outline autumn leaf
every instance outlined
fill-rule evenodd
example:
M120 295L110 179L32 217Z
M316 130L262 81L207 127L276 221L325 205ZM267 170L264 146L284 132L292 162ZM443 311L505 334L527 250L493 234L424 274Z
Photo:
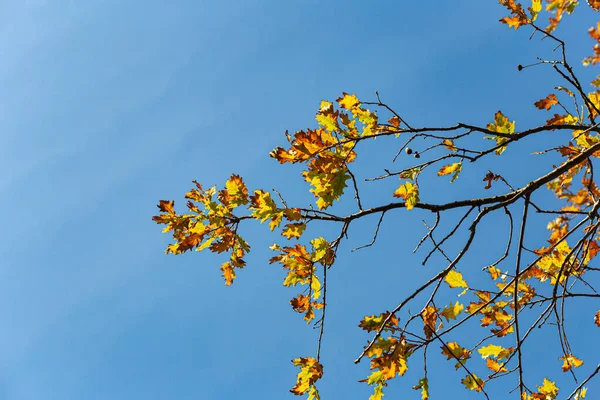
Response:
M170 214L174 214L174 201L160 200L159 203L158 207L161 212L165 212Z
M255 190L253 196L250 197L250 205L249 209L252 210L252 217L256 218L262 223L269 219L273 218L278 212L277 206L270 196L270 192L265 192L262 190ZM271 230L275 229L281 221L281 217L279 217L276 222L269 226Z
M471 357L471 352L461 346L456 342L449 342L445 345L441 346L442 354L446 356L448 360L453 359L457 361L455 364L455 369L457 370Z
M233 282L236 276L232 263L228 261L228 262L223 263L220 268L222 272L222 276L224 277L225 281L225 285L230 286Z
M467 283L464 280L461 273L457 271L454 270L450 270L447 275L446 274L445 280L451 288L463 288L467 289L468 287Z
M292 237L299 238L302 234L306 228L306 224L304 223L289 223L291 224L286 224L285 227L282 232L281 235L287 238L288 240L292 238Z
M428 400L429 398L429 389L428 378L426 377L419 380L418 385L413 386L413 389L417 390L421 390L421 399L424 400Z
M460 173L462 169L462 161L457 163L447 165L443 167L438 171L437 175L439 176L443 176L451 174L453 174L453 175L450 181L451 183L455 181Z
M338 98L337 101L340 105L342 108L350 110L356 107L360 106L360 102L356 96L354 93L354 95L350 95L344 92L342 97Z
M587 392L587 388L583 387L585 388L581 388L575 395L573 399L576 400L585 399Z
M225 189L223 199L220 199L223 203L230 208L234 208L248 203L248 190L241 177L238 175L232 174L230 179L225 182Z
M551 381L546 378L545 377L541 386L538 386L538 392L543 395L548 396L549 399L554 399L557 397L559 389L554 382Z
M296 298L293 298L290 302L294 311L301 313L307 312L310 306L310 296L306 296L301 294L298 294Z
M401 172L399 176L402 179L406 179L414 181L421 171L421 168L417 167L413 167L415 168L410 168Z
M438 313L439 309L435 307L431 306L427 306L421 313L422 318L424 323L424 332L428 340L433 334L433 332L437 331L436 327L436 323L438 318Z
M311 301L311 297L306 295L298 294L297 297L293 298L290 303L294 311L300 313L305 313L304 319L308 325L315 316L314 313L314 308L318 309L323 308L323 304Z
M483 188L486 189L486 190L491 188L492 186L492 181L496 181L502 177L499 175L497 175L488 170L487 174L485 176L482 180L487 182L486 186Z
M393 196L401 198L405 200L406 204L406 209L409 210L413 209L415 205L419 202L419 190L417 185L410 182L406 182L406 183L402 185L394 192Z
M365 316L363 320L359 323L359 327L369 332L374 331L380 329L383 322L389 315L388 311L377 316L373 315L369 316ZM388 321L384 330L393 330L397 328L399 322L396 316L392 315Z
M457 317L464 308L464 305L460 304L457 300L456 302L453 306L452 303L444 308L440 313L440 315L444 317L448 323L451 320L456 320Z
M510 122L508 118L503 115L501 111L498 111L494 117L494 122L487 125L487 130L505 135L509 135L514 133L515 129L515 122ZM498 147L494 152L498 155L502 154L506 148L505 144L509 139L505 136L501 136L497 135L492 137L486 137L486 138L495 140Z
M600 310L598 311L597 312L594 317L594 322L599 328L600 326Z
M484 383L483 380L475 375L469 375L462 379L461 382L466 388L470 390L474 390L477 392L481 392L483 387L484 387Z
M506 350L502 347L497 345L490 344L490 345L482 347L477 351L481 354L481 355L483 359L485 359L491 356L496 357L498 357L500 353Z
M379 383L374 387L374 391L372 395L370 396L368 400L382 400L384 395L383 390L383 383Z
M543 109L548 110L553 106L557 104L558 104L558 100L555 94L550 94L545 98L535 102L534 104L537 108L541 110Z
M512 0L500 0L499 3L507 7L512 15L511 17L504 17L499 21L506 24L510 27L514 27L515 30L521 26L529 24L530 20L523 9L521 4Z
M345 187L347 187L346 181L351 178L346 168L334 168L326 172L310 171L304 173L305 179L314 187L309 191L312 192L317 199L317 205L320 210L327 208L332 205L335 200L339 200L343 192Z
M573 368L577 368L581 366L584 362L576 357L572 355L566 355L564 356L559 358L559 360L563 360L562 371L565 372L569 371Z
M530 11L531 18L532 22L536 20L539 13L542 9L542 0L532 0L532 6L527 9Z
M496 360L492 358L487 358L486 361L486 365L491 371L496 372L507 372L507 370L504 365L504 363L500 363Z
M401 121L399 117L398 116L394 116L388 120L388 123L391 125L396 128L399 128Z
M310 390L309 388L308 399L306 400L320 400L320 396L318 391L316 387L315 386L311 386Z
M322 377L323 373L323 366L315 359L311 357L304 358L296 358L291 361L296 366L301 368L301 371L298 373L296 385L289 391L296 395L301 395L307 393L314 385L316 381Z
M490 266L487 271L490 275L492 280L495 280L499 278L502 273L499 269L493 266Z
M573 125L577 123L577 118L569 114L565 115L554 114L554 116L553 117L546 121L546 125Z
M453 141L450 139L444 139L443 142L444 146L449 150L453 152L455 152L457 151L457 147L455 146Z

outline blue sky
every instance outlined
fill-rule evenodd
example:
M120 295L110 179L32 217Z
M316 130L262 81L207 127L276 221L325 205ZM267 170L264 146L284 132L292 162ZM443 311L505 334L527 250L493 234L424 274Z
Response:
M0 399L289 399L296 371L288 360L314 354L316 335L287 304L296 292L282 287L283 271L268 263L270 238L265 227L249 227L254 252L232 288L224 287L218 268L222 258L209 254L163 255L169 239L152 220L158 199L174 199L179 207L194 178L207 185L220 184L232 173L241 173L251 188L278 188L289 196L298 195L312 202L296 169L278 165L267 153L284 142L283 131L314 127L314 115L321 99L336 99L343 90L372 100L376 90L413 125L449 125L459 121L483 124L500 108L522 127L544 122L543 113L536 121L531 103L549 93L560 81L545 68L517 72L516 67L551 53L551 45L528 39L529 31L511 32L496 21L505 14L496 2L457 1L434 5L416 2L222 1L77 1L9 0L0 4L0 87L2 92L0 164L4 227L0 239ZM356 326L363 316L391 308L421 279L430 276L435 265L423 270L417 257L404 256L416 243L414 228L425 215L399 213L384 224L377 247L349 255L349 243L330 274L330 307L323 353L326 373L320 387L323 398L367 399L371 389L355 382L368 374L367 363L351 364L368 338ZM459 385L460 376L448 363L431 365L432 395L453 394L475 399ZM568 19L559 31L565 39L576 38L569 52L578 61L591 50L591 41L582 39L593 22L590 15ZM365 146L361 176L382 172L377 160L390 159L397 148L376 143ZM387 396L419 396L409 388L421 377L419 368L390 385ZM430 193L430 199L459 195L480 179L475 172L463 184ZM383 191L370 191L367 202L387 201L398 181L378 185ZM353 238L357 245L369 240L375 220L357 226ZM524 184L522 170L494 159L490 164ZM473 259L498 250L492 241L483 241L475 248ZM546 172L550 163L526 166L531 172ZM325 226L319 234L335 234Z

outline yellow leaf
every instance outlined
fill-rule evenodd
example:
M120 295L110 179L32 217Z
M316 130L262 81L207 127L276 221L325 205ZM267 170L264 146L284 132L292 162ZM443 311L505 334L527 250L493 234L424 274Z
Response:
M251 215L262 223L271 218L278 211L275 202L271 198L269 192L265 192L262 190L255 190L254 195L250 197L250 205L249 209L253 210ZM281 221L281 218L278 219Z
M532 0L532 5L529 9L531 16L532 21L536 20L539 13L542 9L542 1L540 0Z
M554 382L551 381L546 378L545 377L541 386L538 386L538 389L539 393L543 394L550 397L550 399L555 399L557 396L559 389Z
M313 274L311 280L311 285L312 295L315 300L319 299L321 295L321 284L317 276L318 275Z
M584 399L586 396L587 392L587 388L584 387L575 395L574 400Z
M445 276L445 281L449 284L450 288L468 288L468 284L464 281L461 273L457 271L453 270L452 270Z
M384 396L383 389L383 383L380 383L374 387L374 393L370 396L368 400L382 400L383 396Z
M355 107L356 107L360 106L360 102L354 93L352 96L344 92L342 97L338 98L337 101L340 105L343 108L351 110Z
M293 237L298 238L300 238L306 227L306 223L289 223L291 224L286 224L285 227L282 232L281 235L285 237L289 240Z
M243 205L248 203L248 190L241 177L237 175L233 174L230 179L225 182L226 196L225 205L233 208L238 206Z
M315 386L312 386L309 391L308 400L320 400L320 396L318 391Z
M504 350L506 350L502 347L497 345L490 344L490 345L482 347L478 351L481 355L483 359L485 359L491 356L496 357Z
M401 198L405 200L406 204L406 209L411 210L419 201L419 193L418 186L410 182L406 182L406 183L402 185L394 192L393 196Z
M455 305L450 304L450 305L445 307L440 314L442 316L448 321L452 320L456 320L457 317L464 308L464 305L460 304L457 300L455 304Z
M340 130L337 119L338 113L333 111L333 103L326 101L322 101L320 110L316 115L317 122L327 130L331 132Z

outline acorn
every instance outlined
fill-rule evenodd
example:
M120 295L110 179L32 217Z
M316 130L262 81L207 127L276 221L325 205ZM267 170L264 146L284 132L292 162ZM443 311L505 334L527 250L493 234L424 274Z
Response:
M419 157L420 159L420 154L417 152L415 152L414 155L414 157L418 159Z
M405 149L406 154L410 155L411 154L413 153L412 149L408 147L406 148Z
M522 71L524 67L520 64L517 66L518 71Z

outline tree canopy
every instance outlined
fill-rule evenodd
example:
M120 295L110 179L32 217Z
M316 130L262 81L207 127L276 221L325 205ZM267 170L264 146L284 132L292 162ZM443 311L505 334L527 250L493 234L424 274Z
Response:
M376 215L371 241L352 250L376 246L381 225L393 213L423 213L424 236L410 233L423 262L435 265L432 275L387 310L375 310L356 323L371 336L367 344L357 351L356 363L369 358L370 371L362 382L373 387L370 400L380 400L392 379L403 376L410 369L423 369L422 378L413 384L423 400L429 399L428 353L439 352L451 363L448 368L462 371L461 384L489 399L487 388L491 381L502 381L503 393L524 400L563 398L585 399L588 382L600 372L600 360L586 358L585 349L598 343L578 344L578 332L569 326L600 326L597 255L600 250L600 190L595 183L594 167L600 154L600 75L589 83L579 79L579 69L600 64L600 24L589 29L591 54L582 61L568 59L568 44L560 39L559 24L573 12L596 13L600 8L600 1L589 0L585 5L572 0L534 0L527 4L511 0L499 0L509 13L499 21L510 28L529 30L531 37L554 43L553 57L515 66L523 74L549 67L563 83L549 86L546 97L531 100L533 113L539 113L540 124L522 127L501 110L486 117L488 124L461 122L445 126L415 125L415 119L383 101L378 92L368 102L346 92L334 101L323 100L318 107L315 127L284 135L288 143L271 151L269 155L281 164L297 164L314 200L314 205L285 197L276 189L248 188L241 175L233 174L223 185L206 188L199 182L185 194L187 211L178 213L172 201L159 201L160 214L153 217L175 241L166 248L167 255L206 250L225 256L220 269L226 286L232 285L251 248L243 233L245 223L264 222L275 236L269 263L281 265L286 274L282 285L300 290L290 301L291 309L318 329L316 353L299 356L292 361L299 370L292 393L319 400L318 381L325 378L320 354L326 345L327 272L336 266L336 257L356 221ZM395 147L396 154L382 173L360 182L353 171L360 166L360 147L377 139L377 146ZM493 219L500 238L489 238L502 254L496 259L468 259L473 243L481 234L482 221ZM561 354L555 365L534 365L522 363L530 341L542 339ZM460 179L464 169L478 175L480 184L460 197L447 196L444 188ZM389 200L376 204L364 201L364 192L374 190L372 184L399 179L394 190L384 194ZM497 156L508 165L519 164L526 184L516 184L502 172L502 162L493 172L485 162ZM335 226L338 232L334 237L307 236L307 226L321 223ZM584 300L598 311L574 310L568 303ZM542 369L545 377L539 381L528 380L527 368ZM407 168L392 169L392 164L402 157L412 162ZM556 384L559 373L570 375L569 388ZM338 205L345 198L353 201L352 211ZM531 176L531 165L539 166L545 172ZM403 227L403 231L418 232L418 227ZM401 259L403 254L390 254L390 258ZM411 279L406 267L402 279ZM548 232L542 237L539 226ZM378 279L397 279L389 275Z

